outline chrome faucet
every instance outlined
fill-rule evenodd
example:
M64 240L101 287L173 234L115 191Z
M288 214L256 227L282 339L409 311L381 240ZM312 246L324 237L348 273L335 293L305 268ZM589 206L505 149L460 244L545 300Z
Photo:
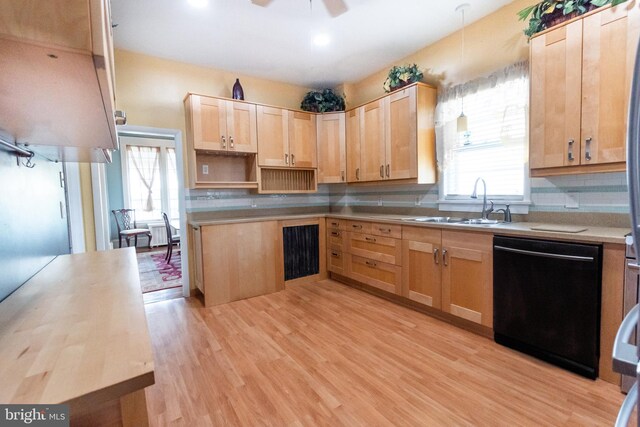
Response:
M490 201L491 205L488 209L487 207L486 188L486 182L480 177L478 177L475 182L473 192L470 198L477 199L477 190L478 182L481 181L483 185L483 201L481 219L487 219L489 214L493 211L494 205L493 201Z

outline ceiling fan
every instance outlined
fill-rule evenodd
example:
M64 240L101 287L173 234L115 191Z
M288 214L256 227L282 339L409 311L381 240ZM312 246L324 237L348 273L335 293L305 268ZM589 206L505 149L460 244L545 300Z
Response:
M344 1L345 0L322 0L330 15L334 18L346 12L347 12L348 8ZM254 4L264 7L268 6L274 0L250 0Z

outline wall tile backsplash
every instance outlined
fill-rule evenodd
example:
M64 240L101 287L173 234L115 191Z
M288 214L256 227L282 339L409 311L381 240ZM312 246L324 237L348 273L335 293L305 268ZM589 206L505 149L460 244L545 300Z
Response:
M317 194L258 195L248 190L188 190L186 197L187 212L226 211L253 209L266 209L316 206L323 209L353 206L365 207L369 206L438 208L438 185L359 185L355 186L339 185L319 185ZM628 213L629 209L627 194L626 175L622 173L615 173L575 175L531 179L531 202L530 211L541 212L586 212L609 213Z

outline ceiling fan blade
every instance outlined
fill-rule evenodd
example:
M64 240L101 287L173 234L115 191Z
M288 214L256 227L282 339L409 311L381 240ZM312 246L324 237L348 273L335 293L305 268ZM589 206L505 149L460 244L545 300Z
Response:
M344 0L323 0L324 3L330 15L334 18L348 11L348 8Z
M259 6L265 7L269 5L273 0L251 0L252 3Z

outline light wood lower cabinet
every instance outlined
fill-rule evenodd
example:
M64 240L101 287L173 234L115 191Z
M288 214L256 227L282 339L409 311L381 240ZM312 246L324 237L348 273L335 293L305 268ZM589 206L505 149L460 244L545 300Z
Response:
M402 295L414 301L488 327L492 327L493 315L492 234L431 229L414 227L403 227L403 268Z
M346 269L345 254L341 247L330 245L327 254L327 267L328 271L343 275L347 274L346 273Z
M400 287L402 270L400 266L395 265L362 257L352 254L347 254L348 258L348 275L353 279L363 283L383 290L392 293L399 293Z
M347 252L359 256L374 260L391 264L400 264L401 254L401 241L397 239L378 236L371 234L356 233L352 232L347 232Z
M283 290L283 281L278 277L282 270L277 267L283 265L280 241L280 229L277 221L266 221L262 222L199 226L200 242L195 244L195 266L202 269L202 288L206 307ZM198 230L194 230L194 239L196 239Z
M493 323L493 265L492 235L484 233L474 233L451 231L442 231L442 310L451 314L485 326L492 327Z

